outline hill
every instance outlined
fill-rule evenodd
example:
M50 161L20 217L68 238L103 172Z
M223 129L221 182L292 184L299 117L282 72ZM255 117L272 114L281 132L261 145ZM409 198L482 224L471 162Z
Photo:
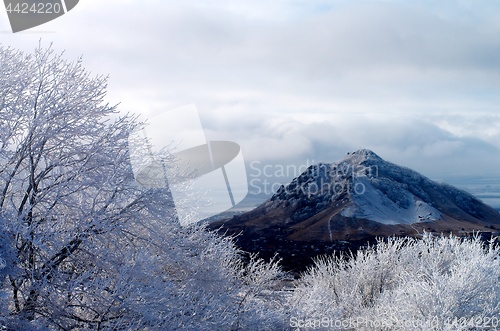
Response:
M231 234L239 234L238 241L243 248L250 251L258 251L265 255L277 252L284 257L295 260L337 250L354 249L377 237L398 236L418 236L424 232L451 233L458 235L465 235L474 231L490 232L500 228L500 213L465 191L444 183L437 183L413 170L385 161L372 151L364 149L347 155L343 160L335 163L322 163L311 166L287 185L282 187L269 199L252 211L210 224L210 228Z

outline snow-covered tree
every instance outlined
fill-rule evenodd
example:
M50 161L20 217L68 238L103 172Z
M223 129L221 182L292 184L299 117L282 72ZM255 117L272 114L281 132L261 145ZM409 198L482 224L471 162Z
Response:
M9 275L12 314L30 322L40 316L53 319L53 312L65 304L69 307L75 307L75 289L85 283L83 277L92 277L88 262L98 258L96 251L89 254L99 237L108 236L142 211L141 196L133 193L134 188L129 185L126 145L127 134L136 124L127 116L110 122L109 117L116 109L103 102L106 89L106 77L91 77L82 67L80 62L66 63L61 57L39 47L32 56L5 49L0 50L0 202L4 231L9 234L10 245L16 252L15 265ZM78 313L60 312L78 318Z
M223 239L199 226L181 227L177 222L171 197L166 189L145 189L135 183L129 160L127 138L141 126L132 116L119 116L116 107L105 103L107 77L90 75L82 66L81 60L69 62L51 50L39 46L32 55L0 47L0 240L1 269L0 322L10 330L196 330L217 328L227 330L282 323L280 307L263 295L264 289L281 275L276 264L265 264L256 258L243 265L240 253L229 239Z

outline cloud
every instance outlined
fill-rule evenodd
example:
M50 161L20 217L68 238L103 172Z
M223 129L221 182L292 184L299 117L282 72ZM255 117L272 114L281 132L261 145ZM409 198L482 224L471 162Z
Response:
M228 140L237 141L242 147L247 163L257 161L262 165L293 165L297 166L321 162L334 162L342 159L347 152L363 148L371 149L387 160L399 164L413 168L432 178L446 178L452 176L497 175L500 164L500 146L468 135L458 135L434 123L432 119L395 113L389 114L361 114L332 113L302 115L295 118L284 118L278 114L264 118L255 117L248 121L243 117L239 122L237 114L222 121L213 120L217 129L207 129L207 138L215 140Z
M209 103L222 94L232 102L247 102L240 99L243 93L258 95L260 99L252 98L248 102L260 102L265 113L272 108L287 113L314 110L304 104L322 104L325 110L370 112L390 108L405 111L420 111L424 102L451 110L461 101L477 101L486 94L488 99L496 99L494 92L498 86L498 38L493 38L494 29L486 29L455 18L439 16L441 12L453 12L459 3L447 2L445 11L435 6L410 6L401 2L352 2L338 1L329 7L323 2L297 2L277 1L270 5L260 1L245 4L220 1L208 3L162 1L107 3L89 1L87 5L79 5L79 12L68 14L52 25L57 33L42 38L54 38L57 48L67 48L70 55L84 54L87 65L94 71L111 74L110 89L124 106L143 104L142 112L151 107L150 100L162 104L190 103L198 100ZM307 13L299 16L299 9ZM296 107L297 99L302 107Z
M386 158L432 175L447 173L493 172L498 165L500 122L498 114L500 79L500 23L497 17L500 7L495 1L483 1L480 6L470 1L421 1L410 4L406 1L325 1L321 0L232 2L224 1L108 1L86 0L67 15L31 32L22 34L3 34L5 44L27 50L33 50L41 37L45 45L53 41L55 50L66 49L66 57L73 58L84 54L84 65L95 73L110 74L109 98L112 103L121 102L120 110L142 113L146 117L186 104L197 103L208 139L224 139L238 141L247 159L278 163L299 163L309 160L333 161L358 148L371 148ZM5 21L1 28L8 31Z

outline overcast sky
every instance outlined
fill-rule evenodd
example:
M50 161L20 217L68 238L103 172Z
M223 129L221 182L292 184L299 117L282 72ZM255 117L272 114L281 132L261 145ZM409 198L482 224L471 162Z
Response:
M443 178L450 175L500 176L500 2L456 0L385 1L259 0L248 1L82 0L76 7L61 18L22 33L11 34L6 11L0 10L0 37L3 45L30 51L41 41L59 51L65 50L69 60L83 54L84 66L95 74L109 74L109 100L113 103L121 102L119 109L124 112L140 113L147 118L166 110L193 103L197 105L208 139L230 140L240 143L246 162L258 161L262 164L303 164L307 162L336 161L350 151L368 147L387 160L413 168L432 178Z

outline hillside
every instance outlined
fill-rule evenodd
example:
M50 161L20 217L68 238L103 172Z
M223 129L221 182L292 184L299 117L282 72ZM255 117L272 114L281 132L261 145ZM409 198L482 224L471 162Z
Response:
M304 254L308 256L360 245L379 236L413 236L428 232L447 233L452 232L460 236L475 231L490 231L500 228L500 213L468 193L447 184L435 182L413 170L386 161L370 150L360 150L349 154L339 162L329 164L323 163L311 166L287 185L282 187L269 199L252 211L210 224L210 228L215 229L231 234L239 234L238 240L245 249L271 254L274 250L285 256L300 258Z

